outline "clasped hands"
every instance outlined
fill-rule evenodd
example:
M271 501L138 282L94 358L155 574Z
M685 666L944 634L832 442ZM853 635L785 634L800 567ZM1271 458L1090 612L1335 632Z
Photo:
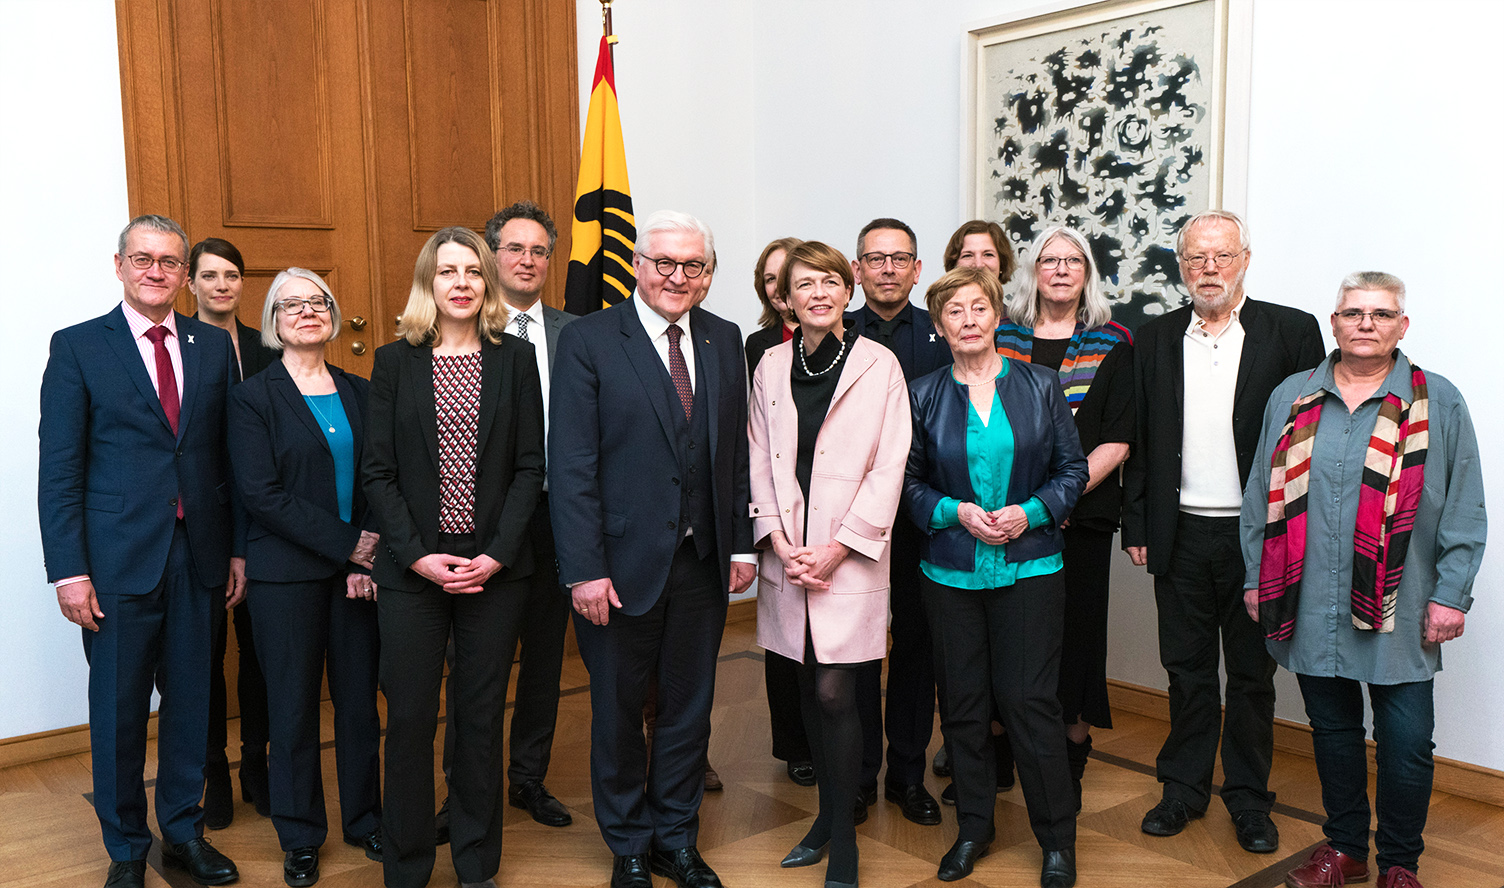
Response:
M823 545L794 547L780 530L772 534L772 543L775 553L782 563L786 577L792 584L816 591L828 591L831 587L830 579L836 568L849 554L850 549L842 543L833 540Z
M474 594L482 591L485 582L498 571L502 569L502 565L490 556L482 554L470 559L441 552L423 556L411 565L412 570L440 586L446 592L452 594Z
M974 538L991 545L999 545L1016 539L1029 529L1028 517L1020 505L1009 505L990 512L973 503L965 502L958 506L957 515L959 522Z

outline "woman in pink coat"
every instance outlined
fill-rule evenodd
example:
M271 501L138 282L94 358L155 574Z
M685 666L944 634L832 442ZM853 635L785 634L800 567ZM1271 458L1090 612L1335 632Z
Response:
M760 558L757 643L798 663L801 704L818 780L820 811L808 833L781 863L786 867L814 865L830 849L825 888L854 888L858 882L854 819L861 742L856 703L856 666L886 654L889 580L888 551L912 431L907 389L900 365L888 349L856 334L842 319L854 285L851 264L837 249L813 240L789 249L776 286L800 322L793 339L767 350L754 375L750 425L752 515Z

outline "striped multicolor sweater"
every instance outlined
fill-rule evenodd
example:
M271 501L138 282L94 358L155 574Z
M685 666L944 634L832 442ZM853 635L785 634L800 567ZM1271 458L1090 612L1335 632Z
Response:
M1079 408L1089 389L1096 373L1112 348L1121 342L1132 343L1132 334L1120 324L1110 321L1105 325L1087 330L1078 320L1064 359L1058 372L1062 387L1073 413ZM1034 334L1032 329L1004 320L997 329L995 339L997 352L1004 357L1030 362Z

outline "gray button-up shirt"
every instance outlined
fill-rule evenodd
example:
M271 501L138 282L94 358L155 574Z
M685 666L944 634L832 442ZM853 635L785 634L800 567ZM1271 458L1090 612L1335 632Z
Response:
M1465 402L1453 384L1434 372L1426 371L1429 398L1429 441L1422 492L1397 597L1394 632L1382 633L1354 629L1350 609L1356 516L1365 457L1383 397L1391 392L1408 401L1412 398L1410 362L1399 352L1396 364L1379 389L1350 414L1337 389L1331 356L1313 371L1289 376L1273 393L1265 411L1263 432L1244 496L1241 517L1242 548L1247 569L1244 588L1257 588L1267 512L1271 457L1294 400L1319 391L1327 392L1315 438L1307 503L1307 541L1294 636L1286 642L1267 641L1270 654L1285 669L1302 674L1390 684L1429 680L1441 668L1440 645L1423 643L1423 622L1428 600L1467 612L1486 541L1484 494L1478 443Z

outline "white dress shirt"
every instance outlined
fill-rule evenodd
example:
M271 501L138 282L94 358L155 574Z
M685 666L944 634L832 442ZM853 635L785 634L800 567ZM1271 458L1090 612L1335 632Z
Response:
M1207 517L1239 517L1242 497L1232 419L1238 373L1245 335L1239 316L1246 297L1233 309L1227 324L1214 335L1195 312L1183 338L1184 398L1180 510Z
M632 300L640 320L666 369L672 370L669 364L669 340L667 332L670 322L647 305L640 295L634 293ZM683 333L680 344L686 365L692 392L696 382L696 372L694 352L689 321L689 313L685 312L675 322Z

